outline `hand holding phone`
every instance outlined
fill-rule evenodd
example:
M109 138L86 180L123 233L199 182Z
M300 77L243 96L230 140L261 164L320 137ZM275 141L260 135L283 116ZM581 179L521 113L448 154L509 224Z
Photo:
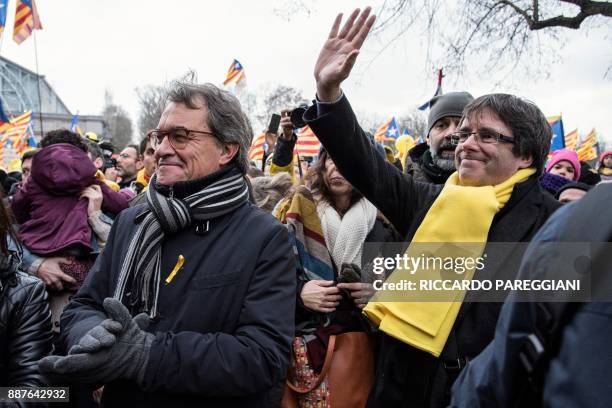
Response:
M280 125L281 116L275 113L273 114L272 114L268 128L267 133L272 133L276 135L278 133L279 123Z
M280 126L282 130L280 137L286 140L292 140L294 127L291 121L290 114L291 116L291 109L285 109L281 111L281 115Z

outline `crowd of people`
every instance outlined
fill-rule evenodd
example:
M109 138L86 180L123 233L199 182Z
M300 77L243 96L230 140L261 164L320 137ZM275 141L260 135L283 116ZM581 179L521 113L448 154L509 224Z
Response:
M38 149L23 154L21 172L2 174L0 217L0 387L69 386L71 406L365 407L607 406L612 402L609 342L612 338L612 302L520 302L512 291L504 302L478 302L468 293L446 302L393 301L374 290L374 281L400 282L402 271L387 266L382 274L373 267L374 259L395 254L387 244L398 244L404 254L412 254L421 243L471 243L478 255L492 252L498 243L529 244L525 253L518 246L466 272L467 279L518 279L550 267L550 245L559 242L606 243L612 239L612 151L603 151L595 170L572 150L550 151L552 130L538 105L514 95L500 93L477 96L464 91L435 96L430 102L425 143L413 147L402 161L362 129L340 84L349 76L374 21L369 9L354 11L343 25L339 14L315 64L316 98L300 117L323 143L317 158L307 161L294 154L297 139L291 106L281 112L280 132L267 132L267 150L260 164L247 159L254 131L234 94L213 85L181 80L169 87L158 125L139 141L118 151L92 133L81 135L62 128L45 134ZM601 300L611 288L606 251L593 251L591 276ZM10 406L46 403L13 400ZM435 255L452 253L443 245ZM541 310L552 310L543 324Z

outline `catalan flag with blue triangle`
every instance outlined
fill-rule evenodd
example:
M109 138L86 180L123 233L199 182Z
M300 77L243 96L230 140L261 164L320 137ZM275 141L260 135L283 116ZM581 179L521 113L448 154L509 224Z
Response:
M34 135L33 129L31 123L29 127L28 126L29 135L27 139L27 146L30 148L36 148L38 147L38 143Z
M25 145L26 139L26 135L29 127L31 127L32 117L32 111L27 111L20 115L11 119L9 128L5 134L8 139L12 142L13 147L18 153L22 152Z
M396 119L393 117L378 128L374 136L376 141L388 141L397 139L400 135L399 128L397 124Z
M80 135L82 135L82 132L79 125L78 126L79 118L79 117L78 112L75 116L74 114L71 122L70 129L71 131Z
M237 85L245 79L245 75L243 67L238 60L234 59L229 69L224 82L223 81L223 85L226 86L233 83Z
M424 110L429 108L430 106L431 100L437 96L442 95L442 80L444 76L442 69L439 69L438 72L437 88L433 96L428 101L421 105L416 109L420 110Z
M8 5L8 0L0 0L0 35L1 37L3 31L6 24L7 13Z
M2 101L0 98L0 134L4 133L9 128L10 124L10 120L4 111L3 104L2 106Z
M553 133L550 150L551 152L557 150L565 148L565 134L562 120L561 115L549 117L547 119Z

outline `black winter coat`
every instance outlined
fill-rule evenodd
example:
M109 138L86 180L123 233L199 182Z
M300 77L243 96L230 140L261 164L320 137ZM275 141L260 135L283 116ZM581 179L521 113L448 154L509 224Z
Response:
M4 387L9 386L41 387L47 384L43 376L38 373L38 360L50 354L52 345L51 318L44 283L38 279L17 270L16 260L0 255L0 375L0 386Z
M406 162L404 165L404 172L411 175L415 181L423 182L427 182L435 184L444 184L448 178L454 171L447 171L440 168L434 163L431 154L430 146L425 143L421 143L411 149L406 157Z
M235 211L210 221L210 231L199 235L193 226L166 238L163 246L161 267L162 273L158 306L159 316L148 330L156 335L151 350L142 389L135 382L115 381L105 386L103 400L104 406L191 407L263 407L267 405L268 391L285 376L294 329L295 287L294 261L286 229L270 215L247 202ZM135 217L144 207L140 205L124 210L115 221L105 248L85 280L84 284L65 310L61 322L60 345L64 352L77 342L86 332L106 318L102 305L104 298L112 296L129 243L137 228ZM186 261L169 285L163 282L177 261L178 255L183 255Z
M359 125L347 99L344 95L338 103L313 106L304 114L304 119L321 141L346 179L380 210L395 227L406 241L410 241L443 187L439 185L417 182L409 175L402 173L376 153ZM385 335L382 341L375 386L370 396L369 406L391 407L406 406L447 406L450 401L450 388L463 365L456 362L468 360L479 354L493 338L501 303L469 303L469 294L461 308L442 355L438 358ZM542 191L535 175L516 186L509 201L494 218L489 233L487 242L528 242L560 204L549 195ZM489 256L484 268L476 273L475 278L506 279L516 276L524 248L516 245L516 250L506 252L501 256ZM484 252L489 254L488 245Z

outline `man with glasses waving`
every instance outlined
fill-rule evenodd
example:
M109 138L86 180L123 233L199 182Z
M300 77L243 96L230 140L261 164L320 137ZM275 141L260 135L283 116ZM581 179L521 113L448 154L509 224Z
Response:
M210 84L200 85L180 82L171 87L158 127L147 134L158 166L146 191L146 202L122 212L115 221L106 246L81 289L73 298L62 317L62 333L58 342L62 356L51 356L40 361L40 369L61 385L79 383L94 386L105 385L102 401L105 406L162 406L253 407L268 406L270 390L285 377L294 327L295 288L294 261L286 229L271 216L250 203L245 173L248 165L247 152L252 139L252 129L236 97Z
M538 181L550 146L551 130L544 115L536 105L513 95L495 94L481 96L467 105L454 136L456 170L443 185L417 182L410 175L404 174L374 152L340 86L348 77L375 19L368 7L362 12L355 10L341 28L342 14L337 17L315 65L315 77L317 86L316 103L305 112L304 119L321 141L344 177L386 216L410 245L405 254L415 250L418 244L435 242L453 244L448 246L454 248L461 243L470 242L477 255L488 254L482 269L466 268L465 279L514 278L521 259L520 247L514 246L500 254L489 248L489 242L528 242L560 204L541 190ZM460 292L459 302L415 302L408 296L396 302L386 301L381 290L367 305L364 312L383 333L375 381L368 403L377 407L418 406L448 406L451 384L466 363L480 352L492 339L501 303L471 303L471 293ZM386 281L393 283L404 272L397 268ZM430 271L418 269L415 274L426 279ZM445 254L447 246L442 246L433 255Z

